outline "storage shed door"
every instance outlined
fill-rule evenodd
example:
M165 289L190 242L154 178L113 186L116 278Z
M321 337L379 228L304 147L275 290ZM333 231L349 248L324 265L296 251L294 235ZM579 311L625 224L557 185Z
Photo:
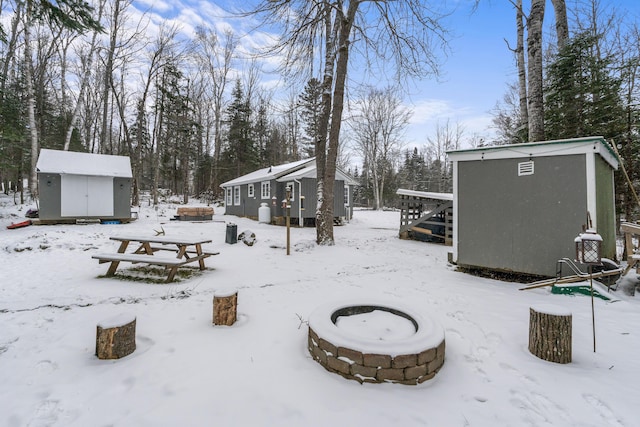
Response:
M99 216L106 217L110 217L114 215L113 185L113 177L104 177L73 175L68 175L64 174L61 180L61 217L94 217Z

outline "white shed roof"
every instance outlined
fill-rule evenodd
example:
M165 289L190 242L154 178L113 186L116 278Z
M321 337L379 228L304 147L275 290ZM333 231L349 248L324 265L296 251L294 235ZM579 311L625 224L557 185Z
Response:
M75 175L105 176L132 178L132 171L129 157L88 153L66 151L46 149L41 149L36 168L38 172L47 173L53 173Z
M468 161L513 158L531 158L549 156L595 153L600 155L613 169L617 170L619 165L618 159L614 150L608 142L601 136L587 137L507 145L481 147L477 148L448 151L447 154L452 162L463 161Z

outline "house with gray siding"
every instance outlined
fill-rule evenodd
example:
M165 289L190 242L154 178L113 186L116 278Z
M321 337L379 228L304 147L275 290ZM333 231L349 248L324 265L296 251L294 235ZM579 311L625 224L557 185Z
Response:
M552 277L556 274L556 263L560 258L575 258L575 238L587 223L603 237L603 257L616 260L616 242L614 172L618 167L617 157L611 146L601 136L450 151L448 155L453 167L453 246L452 261L465 268L491 270Z
M225 214L258 219L260 207L264 204L269 207L271 222L281 224L286 215L286 209L283 205L287 187L291 188L290 199L292 223L300 225L312 224L315 219L317 203L317 171L315 158L311 158L286 164L264 168L221 184L225 197ZM353 213L353 189L357 182L342 170L337 169L334 187L334 214L336 221L342 222L351 218Z
M39 221L44 222L74 222L79 219L131 221L131 193L132 171L129 157L56 150L41 149L36 166L39 197Z

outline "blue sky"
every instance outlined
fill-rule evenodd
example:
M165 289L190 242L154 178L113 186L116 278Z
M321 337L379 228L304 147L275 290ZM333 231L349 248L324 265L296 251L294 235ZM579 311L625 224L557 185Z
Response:
M410 126L407 130L407 138L410 145L419 146L425 144L428 136L434 135L437 124L444 124L448 119L451 125L460 124L465 130L465 136L469 137L474 134L490 139L493 133L491 129L491 112L507 90L507 85L517 79L513 54L508 49L505 39L513 46L515 42L515 12L510 0L481 0L476 10L472 13L473 0L455 0L447 3L456 10L448 19L448 27L452 34L449 45L450 51L442 65L442 74L438 80L432 78L415 82L411 92L405 99L406 105L414 111ZM181 24L187 34L198 24L222 26L229 25L241 33L244 27L248 28L246 20L226 20L224 11L217 6L238 5L233 1L224 1L185 0L175 1L135 0L133 5L142 9L148 7L160 17L170 18ZM640 0L600 0L601 8L608 8L615 4L618 11L625 11L626 17L640 17ZM553 9L548 0L545 21L546 33L552 33ZM573 9L577 1L584 5L588 0L567 0L567 8ZM247 43L252 43L255 33L243 39ZM526 11L530 1L524 0Z

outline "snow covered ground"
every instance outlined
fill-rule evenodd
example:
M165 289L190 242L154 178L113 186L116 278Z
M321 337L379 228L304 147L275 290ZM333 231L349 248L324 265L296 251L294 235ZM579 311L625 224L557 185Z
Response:
M548 289L518 291L520 285L470 276L447 264L447 246L398 239L399 212L357 211L350 224L335 228L336 246L316 247L314 228L291 229L292 255L285 255L285 228L216 213L213 221L201 223L170 221L176 206L142 207L139 220L125 225L72 225L34 226L7 231L5 225L23 220L26 207L19 210L9 198L2 198L0 210L0 426L330 426L640 426L638 403L640 387L640 297L621 297L618 302L595 301L597 352L593 352L590 298L550 294ZM440 321L446 335L446 361L434 379L417 386L390 384L358 384L326 371L308 355L306 318L325 302L360 299L402 304ZM208 270L175 284L156 284L102 277L108 266L91 259L91 253L116 251L117 244L109 239L110 235L128 233L153 235L162 226L167 235L207 236L220 255L206 259ZM530 305L555 304L573 312L573 363L561 366L535 358L527 349ZM122 313L137 316L137 351L121 360L105 361L95 358L96 325L103 320ZM238 289L239 321L232 327L212 326L212 294ZM224 244L227 222L237 223L239 232L250 229L258 237L255 246ZM132 266L126 263L117 271L124 272Z

